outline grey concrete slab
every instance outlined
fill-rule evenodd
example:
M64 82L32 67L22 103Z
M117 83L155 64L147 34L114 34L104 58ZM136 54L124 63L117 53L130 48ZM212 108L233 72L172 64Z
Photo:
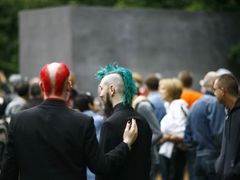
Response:
M68 6L64 7L27 11L20 12L20 72L25 75L32 76L36 74L43 64L52 61L60 61L62 60L70 65L77 77L78 88L81 90L89 90L96 94L97 90L97 82L94 77L94 75L98 68L108 63L116 62L121 65L126 66L133 70L138 72L145 76L149 73L156 72L160 73L165 77L175 77L180 70L190 70L194 73L195 79L194 88L199 89L198 82L204 75L208 71L228 66L226 59L231 46L240 41L240 13L196 13L173 10L147 9L119 9L100 7L89 7Z

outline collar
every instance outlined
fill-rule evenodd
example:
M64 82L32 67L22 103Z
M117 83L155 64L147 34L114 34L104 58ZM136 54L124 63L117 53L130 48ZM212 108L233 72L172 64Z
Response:
M127 109L132 108L132 107L128 105L124 105L123 102L122 102L118 103L118 104L114 106L113 110L113 114L114 113L118 111L123 109Z
M231 110L228 110L228 113L230 113L234 111L235 111L235 110L240 108L240 98L239 96L234 106Z
M206 91L205 94L207 95L214 96L214 93L210 91Z
M45 100L44 100L42 104L45 105L50 105L53 106L51 105L56 106L66 106L66 102L64 100L56 98L49 98Z
M150 91L148 95L149 96L158 94L156 95L160 95L158 91Z

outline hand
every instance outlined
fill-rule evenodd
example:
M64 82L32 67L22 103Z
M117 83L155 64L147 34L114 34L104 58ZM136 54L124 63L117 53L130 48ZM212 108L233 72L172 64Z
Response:
M169 141L176 143L180 143L183 142L183 137L178 136L174 135L170 135Z
M161 139L159 141L160 144L162 144L166 142L167 141L169 141L170 135L168 134L164 134L166 135L163 135Z
M166 142L166 140L163 136L159 141L160 144L162 144Z
M135 119L130 120L132 121L128 121L124 131L123 138L123 142L127 143L130 148L131 146L135 141L137 138L138 134L138 130L137 126L136 121Z

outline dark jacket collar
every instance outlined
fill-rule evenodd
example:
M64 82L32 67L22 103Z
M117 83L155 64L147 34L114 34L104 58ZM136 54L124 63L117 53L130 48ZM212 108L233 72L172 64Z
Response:
M114 106L113 110L113 114L114 113L120 110L125 109L130 109L128 108L132 109L132 107L128 105L124 105L121 101L121 103L118 103L118 104Z
M66 102L64 100L52 98L50 98L45 100L42 102L42 105L59 106L66 106Z
M230 109L230 113L238 109L240 109L240 98L239 96L233 108L232 109L231 111Z

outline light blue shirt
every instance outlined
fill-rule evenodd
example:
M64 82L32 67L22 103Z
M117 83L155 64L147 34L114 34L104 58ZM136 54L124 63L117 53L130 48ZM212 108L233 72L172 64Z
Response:
M96 134L98 141L99 141L101 129L103 122L103 118L104 120L103 116L100 115L90 110L86 110L88 111L84 111L83 114L93 117L94 123L96 130ZM87 180L95 180L95 176L88 168L87 171Z
M151 102L155 109L154 110L155 113L158 120L158 124L160 124L161 119L165 116L166 112L165 107L163 101L160 96L159 92L157 91L152 91L154 92L150 92L148 96L148 100Z

